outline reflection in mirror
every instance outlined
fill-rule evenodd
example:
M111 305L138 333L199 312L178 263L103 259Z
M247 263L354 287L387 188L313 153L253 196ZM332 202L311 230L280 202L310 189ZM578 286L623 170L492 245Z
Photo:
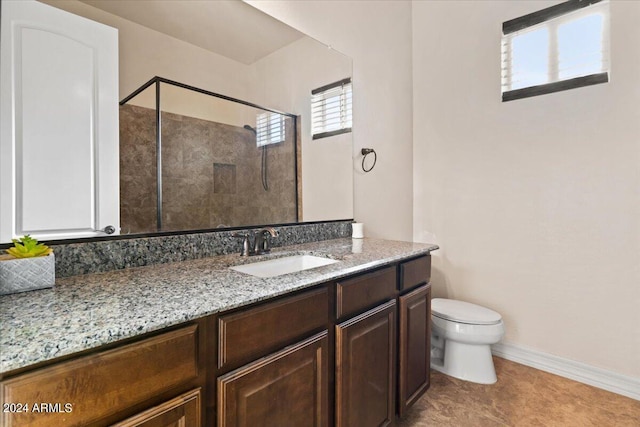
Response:
M159 78L154 78L120 104L120 182L121 228L123 234L166 231L208 229L297 222L296 200L296 117L255 107L239 101L221 97L209 92Z
M195 92L173 103L171 92L179 88L163 88L162 121L174 121L179 131L163 128L163 146L157 157L153 145L120 145L125 158L121 159L123 169L120 178L122 200L120 234L199 229L349 219L353 217L353 173L351 132L315 141L311 139L311 90L352 76L351 59L239 0L200 1L182 0L113 1L107 0L38 0L43 3L118 29L119 99L123 99L155 75L286 114L285 127L286 141L262 149L249 139L257 138L245 125L257 128L257 110L237 114L229 105L216 108L221 116L213 118L194 110L212 108L216 102L206 95ZM184 151L187 137L204 138L182 129L188 120L207 122L208 126L231 127L219 141L233 137L246 152L233 158L232 148L222 146L222 152ZM136 117L143 121L135 126L156 132L140 108L154 109L154 89L140 94L124 106L129 115L120 114L121 126L133 130L131 121ZM298 152L296 157L278 166L286 151ZM249 182L263 189L260 195L242 186ZM219 212L206 212L207 207L218 202ZM160 191L153 190L149 176L154 177ZM214 195L204 197L203 192L207 185ZM231 117L238 114L253 117L240 120ZM229 194L233 190L234 166L235 170L235 193ZM261 172L267 170L264 186ZM202 174L205 162L208 175ZM207 147L214 147L210 137ZM240 158L248 163L241 166Z

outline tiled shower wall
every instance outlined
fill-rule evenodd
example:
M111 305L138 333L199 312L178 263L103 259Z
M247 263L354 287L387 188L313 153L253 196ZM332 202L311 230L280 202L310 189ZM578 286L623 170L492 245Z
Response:
M262 149L257 147L255 133L242 127L162 112L162 209L163 231L205 229L276 223L296 222L296 196L293 122L289 117L286 121L286 142L267 147L267 171L269 190L263 189L261 174ZM156 205L155 110L131 105L120 106L121 229L123 234L156 231Z

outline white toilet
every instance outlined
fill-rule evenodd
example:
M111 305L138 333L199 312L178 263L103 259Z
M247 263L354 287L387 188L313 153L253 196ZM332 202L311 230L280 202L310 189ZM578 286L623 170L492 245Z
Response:
M494 384L497 380L491 352L490 345L498 342L503 338L505 331L504 324L499 313L481 306L461 301L449 299L433 298L432 303L431 368L443 373L460 379L483 384Z

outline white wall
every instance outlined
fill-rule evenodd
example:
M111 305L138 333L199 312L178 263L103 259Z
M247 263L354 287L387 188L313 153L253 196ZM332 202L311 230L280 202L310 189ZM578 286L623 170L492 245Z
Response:
M434 253L434 296L446 296L483 304L501 312L507 325L506 341L631 376L640 376L640 146L640 2L614 1L611 5L611 83L504 103L500 101L500 34L501 22L557 3L546 1L417 1L413 3L414 239L425 242L434 233L442 249Z
M353 59L354 212L355 219L365 223L365 234L369 237L377 237L400 240L412 240L412 158L411 3L407 1L284 1L252 0L246 2L349 56ZM361 172L359 150L364 147L375 148L379 159L373 171L367 174Z

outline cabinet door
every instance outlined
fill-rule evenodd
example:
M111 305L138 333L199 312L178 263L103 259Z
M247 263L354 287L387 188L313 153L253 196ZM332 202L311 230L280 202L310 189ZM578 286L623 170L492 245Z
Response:
M35 1L4 1L2 6L0 48L0 87L2 94L0 102L0 242L8 242L13 237L29 234L42 240L103 235L98 230L110 225L119 230L119 217L118 74L118 30Z
M395 417L395 332L396 306L393 300L336 326L336 427L373 427L390 425Z
M254 426L269 427L288 427L311 426L320 427L328 425L328 333L325 331L310 338L220 377L217 382L218 416L218 427Z
M430 384L430 347L431 287L427 284L399 298L400 323L399 334L399 399L398 410L400 417L403 417L406 411L428 388Z
M113 427L199 427L202 425L201 420L201 392L199 388L180 396L167 402L114 425Z

